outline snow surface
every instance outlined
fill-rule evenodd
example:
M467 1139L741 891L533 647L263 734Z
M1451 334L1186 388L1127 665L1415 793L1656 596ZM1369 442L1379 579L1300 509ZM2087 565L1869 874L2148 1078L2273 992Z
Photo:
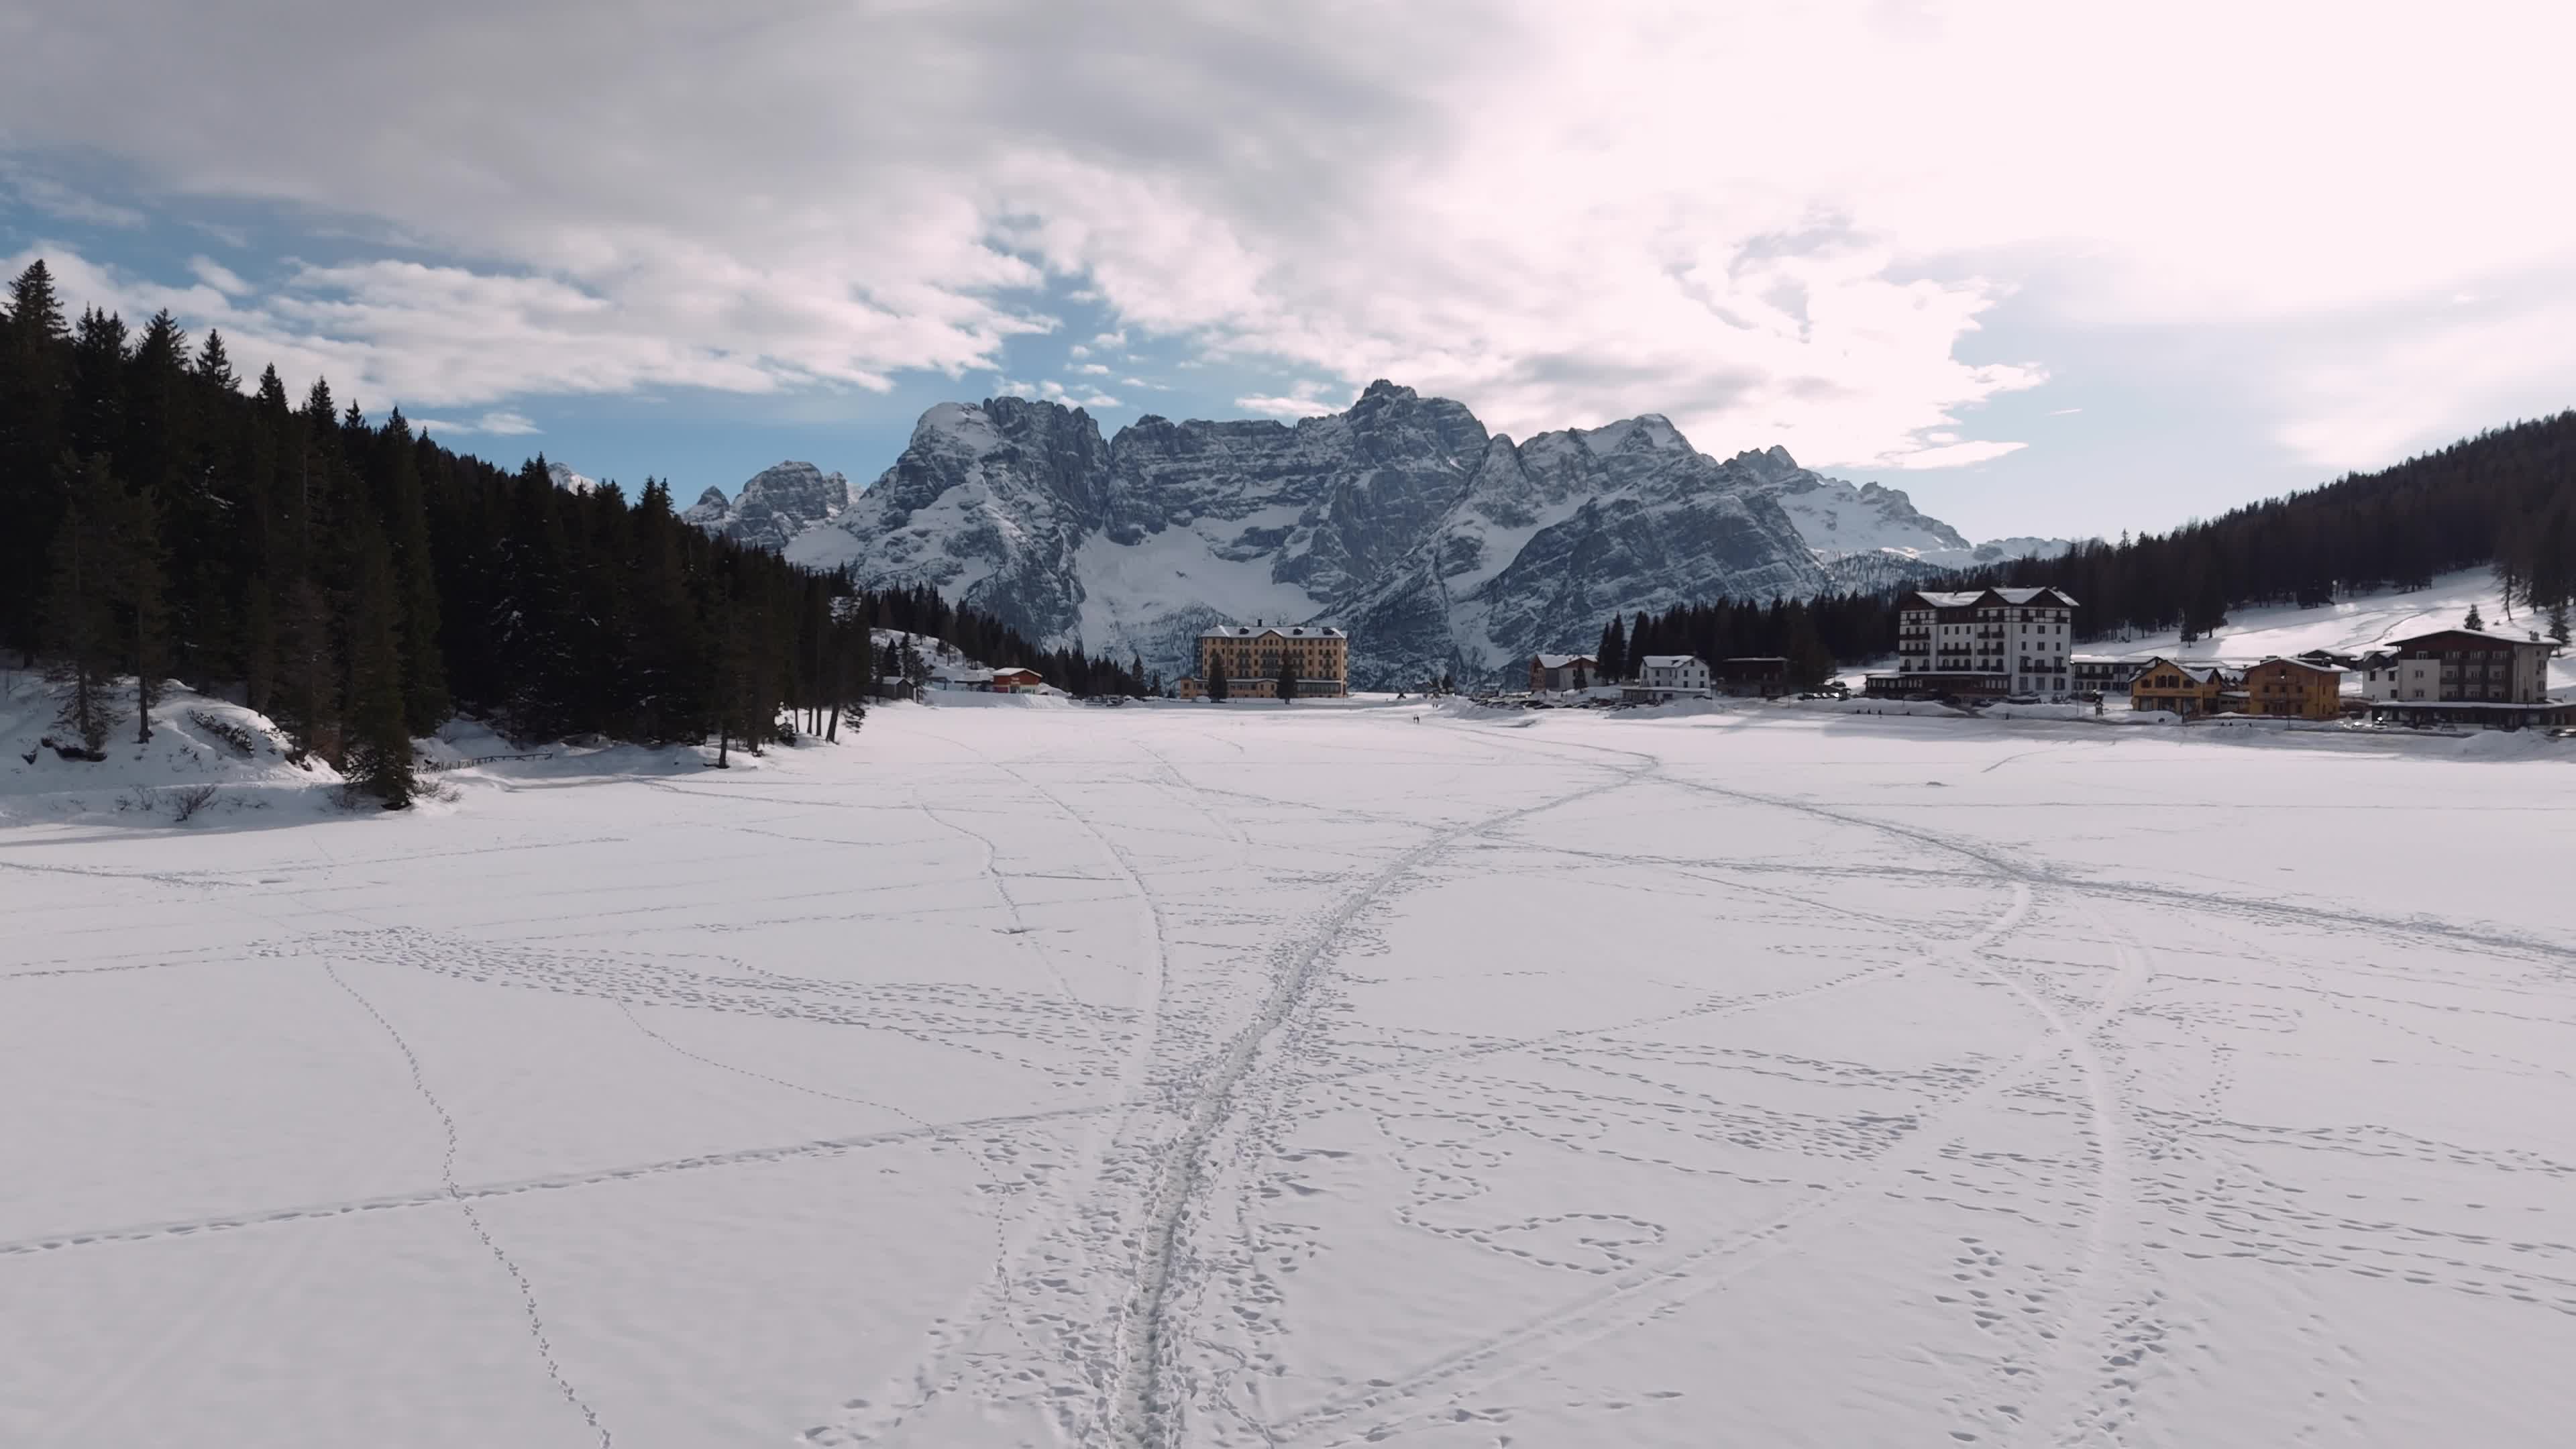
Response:
M118 829L46 820L0 831L0 1094L0 1444L36 1446L827 1445L2558 1445L2576 1405L2576 906L2560 888L2576 743L2135 729L1705 705L1661 715L1492 711L1443 705L879 708L844 746L776 751L725 773L615 755L473 769L445 814L344 816L283 829Z

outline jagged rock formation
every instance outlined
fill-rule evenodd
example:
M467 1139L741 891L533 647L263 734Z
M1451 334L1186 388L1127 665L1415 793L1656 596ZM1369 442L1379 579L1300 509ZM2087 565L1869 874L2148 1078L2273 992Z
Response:
M826 474L809 462L786 461L757 473L731 501L718 489L710 488L680 516L702 528L748 545L779 551L808 529L831 521L848 508L852 497L846 478L840 473Z
M1188 670L1193 636L1216 619L1335 622L1352 630L1355 686L1408 686L1443 673L1486 678L1533 652L1590 648L1605 618L1720 596L1812 595L1832 582L1809 529L1855 539L1854 548L1967 546L1952 530L1917 513L1901 492L1819 478L1776 448L1720 461L1696 450L1660 415L1514 440L1489 433L1464 405L1379 381L1343 413L1297 421L1174 421L1149 415L1106 440L1085 411L1015 398L937 405L922 416L897 463L854 501L843 491L790 509L762 482L801 464L769 470L730 505L714 494L686 515L815 567L850 566L865 587L927 583L1001 617L1035 640L1144 659L1167 674Z

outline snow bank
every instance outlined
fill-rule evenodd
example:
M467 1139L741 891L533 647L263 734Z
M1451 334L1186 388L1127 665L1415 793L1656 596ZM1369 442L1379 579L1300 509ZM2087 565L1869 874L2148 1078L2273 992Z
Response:
M163 826L239 819L245 811L305 814L333 809L341 775L321 760L289 761L287 740L269 718L246 707L189 691L173 681L152 714L151 742L137 744L131 685L116 692L117 721L99 762L64 758L44 740L70 741L70 732L56 726L63 692L38 674L11 670L0 681L0 826L46 821L90 821Z

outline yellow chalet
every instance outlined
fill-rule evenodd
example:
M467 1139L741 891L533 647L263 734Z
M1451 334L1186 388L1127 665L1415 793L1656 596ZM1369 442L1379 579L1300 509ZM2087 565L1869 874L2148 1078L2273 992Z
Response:
M2165 710L2191 719L2219 712L2221 696L2228 683L2225 670L2214 662L2184 662L2158 656L2142 667L2130 686L2132 710Z

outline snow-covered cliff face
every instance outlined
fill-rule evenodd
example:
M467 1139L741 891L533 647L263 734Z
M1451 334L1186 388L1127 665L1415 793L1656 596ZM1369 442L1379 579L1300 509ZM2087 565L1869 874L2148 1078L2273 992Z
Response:
M556 488L579 494L587 494L596 487L596 480L576 472L568 465L559 461L548 463L547 474Z
M755 547L781 551L807 530L836 518L851 504L851 491L843 474L824 473L811 463L787 461L764 470L748 480L736 498L728 501L719 489L710 488L680 516L704 529Z
M2023 556L2053 557L2073 547L2070 540L2019 536L1975 544L1948 524L1919 512L1906 493L1874 482L1855 484L1799 468L1777 446L1763 453L1743 453L1732 461L1748 465L1760 475L1762 483L1795 522L1806 541L1829 566L1870 552L1894 555L1890 560L1868 560L1856 566L1866 574L1892 569L1904 575L1906 562L1924 566L1913 573L1968 567Z
M1660 416L1537 437L1522 445L1490 434L1464 406L1380 381L1344 413L1297 422L1140 420L1107 441L1086 412L1012 397L932 408L893 467L845 509L797 531L782 545L788 559L821 567L851 566L867 587L932 582L952 598L992 611L1040 642L1142 657L1168 674L1189 669L1195 633L1217 619L1339 622L1353 629L1356 685L1409 685L1446 671L1482 677L1533 651L1589 647L1607 615L1727 594L1810 593L1826 585L1826 573L1756 468L1699 454Z
M797 463L764 471L731 504L713 490L685 517L814 567L851 566L863 587L932 583L950 598L993 612L1042 644L1141 657L1169 675L1191 669L1194 635L1216 620L1329 621L1351 629L1356 686L1411 685L1446 672L1489 677L1533 653L1588 650L1606 618L1721 596L1810 595L1842 579L1910 577L1984 553L1896 490L1820 477L1777 448L1719 460L1698 451L1660 415L1514 440L1489 433L1464 405L1378 381L1345 413L1297 421L1174 421L1149 415L1107 440L1083 410L1014 398L937 405L923 415L896 464L855 499L840 478Z

